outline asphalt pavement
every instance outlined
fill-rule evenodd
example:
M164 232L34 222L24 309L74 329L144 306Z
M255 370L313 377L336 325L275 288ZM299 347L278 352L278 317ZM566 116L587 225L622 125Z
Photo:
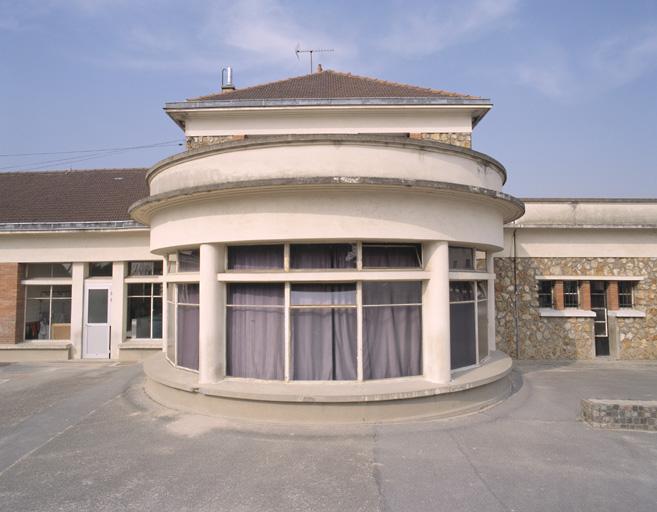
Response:
M513 372L518 390L506 401L485 411L455 419L395 424L318 427L245 423L180 413L153 403L144 393L140 364L69 362L0 365L0 510L5 511L309 511L611 511L654 512L657 508L657 433L597 430L577 420L580 398L657 399L657 363L603 362L583 363L520 363Z

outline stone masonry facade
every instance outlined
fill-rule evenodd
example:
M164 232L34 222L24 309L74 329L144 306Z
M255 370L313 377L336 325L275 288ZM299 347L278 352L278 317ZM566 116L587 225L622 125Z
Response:
M24 309L24 287L21 283L22 277L22 265L15 263L0 263L0 343L16 343L22 340Z
M581 419L595 427L609 429L619 429L657 431L657 401L610 400L590 399L583 399L581 403Z
M423 140L434 140L438 142L444 143L466 148L472 148L472 137L471 133L410 133L409 137L414 139ZM190 136L186 137L186 146L187 150L191 150L207 146L245 139L246 135L229 135L227 136Z
M496 282L495 286L497 347L513 357L521 359L590 359L595 358L593 317L542 317L539 313L537 276L564 275L581 276L581 281L586 281L586 276L641 276L645 278L635 283L633 309L645 312L647 317L635 318L617 318L609 323L610 343L617 342L618 346L611 349L619 359L635 360L648 359L657 359L657 258L524 258L516 259L518 353L516 353L516 319L514 299L514 258L495 258ZM588 305L583 300L580 309ZM611 309L615 306L609 300Z

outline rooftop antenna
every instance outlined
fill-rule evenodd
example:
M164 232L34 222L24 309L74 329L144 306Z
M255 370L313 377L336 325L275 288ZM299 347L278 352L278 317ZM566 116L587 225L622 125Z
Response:
M313 53L317 53L332 52L335 50L333 49L301 49L299 44L296 45L295 52L296 56L298 60L300 60L299 53L309 53L310 57L310 73L313 74Z

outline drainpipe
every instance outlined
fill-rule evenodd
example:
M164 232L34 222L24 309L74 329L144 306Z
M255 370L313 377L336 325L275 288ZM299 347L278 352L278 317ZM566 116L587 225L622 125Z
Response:
M514 316L515 338L515 344L516 358L520 360L519 347L519 330L518 307L518 295L517 272L517 256L516 233L517 229L513 229L513 275L514 297Z

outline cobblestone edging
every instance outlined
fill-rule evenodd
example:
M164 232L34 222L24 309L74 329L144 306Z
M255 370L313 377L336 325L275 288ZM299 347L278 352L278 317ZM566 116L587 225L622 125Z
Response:
M657 431L657 401L613 400L591 399L582 399L581 404L581 419L592 426L600 428Z

